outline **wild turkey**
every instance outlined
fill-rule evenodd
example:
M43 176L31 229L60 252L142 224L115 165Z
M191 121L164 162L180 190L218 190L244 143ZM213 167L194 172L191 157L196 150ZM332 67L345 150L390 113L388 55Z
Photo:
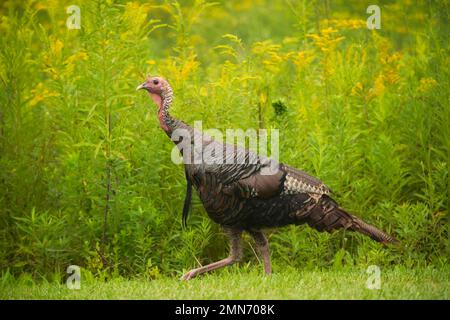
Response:
M158 108L158 117L161 128L179 147L185 160L195 156L195 148L186 149L186 145L180 148L185 137L175 137L180 130L194 138L184 142L192 145L197 138L204 150L208 147L223 151L223 163L216 164L204 158L200 161L185 161L185 171L187 182L187 191L183 211L183 223L186 224L191 196L191 188L194 186L210 218L226 230L230 238L231 248L229 257L214 263L194 269L185 274L181 279L188 280L199 274L233 264L242 258L241 235L244 230L253 237L262 257L266 274L271 274L271 268L268 242L262 230L266 228L280 227L291 224L306 224L318 230L330 232L341 228L362 233L383 244L397 242L397 240L342 209L330 196L330 189L319 180L300 170L278 163L271 159L260 156L244 148L223 144L195 130L185 123L170 116L169 111L173 97L173 92L167 81L160 77L148 77L146 81L136 88L148 91ZM262 172L275 166L275 170L269 175ZM188 155L186 150L190 150ZM235 161L240 159L245 161Z

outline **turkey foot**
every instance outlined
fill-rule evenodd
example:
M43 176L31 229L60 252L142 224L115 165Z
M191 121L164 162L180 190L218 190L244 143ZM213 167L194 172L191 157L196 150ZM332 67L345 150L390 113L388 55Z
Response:
M180 280L189 280L195 277L200 274L227 266L235 263L241 260L242 255L241 238L242 231L233 229L225 229L228 231L228 235L230 239L231 246L230 253L229 257L202 267L193 269L188 272L182 276Z
M221 268L225 266L230 265L238 261L233 258L234 257L229 257L224 259L207 265L199 268L193 269L188 272L182 276L181 280L189 280L200 274L217 269Z

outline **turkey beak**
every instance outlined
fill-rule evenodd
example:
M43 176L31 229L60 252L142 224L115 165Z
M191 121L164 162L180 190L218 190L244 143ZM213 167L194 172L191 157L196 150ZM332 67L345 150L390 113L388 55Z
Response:
M146 87L146 82L143 83L136 88L136 92L137 91L141 89L145 89Z

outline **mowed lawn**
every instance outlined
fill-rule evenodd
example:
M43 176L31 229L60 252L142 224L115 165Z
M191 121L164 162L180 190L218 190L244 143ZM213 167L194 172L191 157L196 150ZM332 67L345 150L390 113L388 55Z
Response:
M232 267L232 268L196 278L188 282L183 282L176 278L163 277L155 280L119 278L107 281L92 280L81 280L81 288L77 290L69 290L65 284L48 282L40 282L13 280L1 281L0 299L444 299L449 300L450 283L450 268L440 269L431 268L408 270L401 268L381 270L380 289L367 289L367 283L370 276L365 269L311 271L293 270L277 272L270 277L265 277L257 270L247 270L243 268Z

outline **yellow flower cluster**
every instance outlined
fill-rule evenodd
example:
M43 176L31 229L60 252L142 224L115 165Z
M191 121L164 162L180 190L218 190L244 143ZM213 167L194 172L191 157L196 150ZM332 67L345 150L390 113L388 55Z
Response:
M314 59L314 55L312 51L308 50L306 51L300 51L295 53L290 56L292 60L292 61L297 68L297 71L300 71L308 67L310 64Z
M366 28L366 23L364 20L358 19L326 19L321 21L323 24L331 26L334 28L339 29L353 29Z
M62 76L72 76L75 68L76 63L79 61L84 61L88 60L88 54L82 50L75 53L71 55L61 62L63 56L62 51L64 44L60 39L50 39L50 47L48 52L44 54L44 62L47 67L43 70L47 73L54 79L57 79Z
M385 75L384 75L381 73L380 73L375 80L373 88L369 91L369 96L368 94L367 100L371 101L370 100L376 97L382 96L384 93L386 88L385 85Z
M161 64L161 68L160 70L161 74L168 74L171 78L171 82L175 83L179 83L187 79L198 69L199 65L196 54L192 51L190 51L185 58L174 58L176 59L171 58L165 59Z
M399 73L401 57L401 53L397 52L391 55L386 55L382 56L380 60L382 65L383 65L383 76L386 81L390 84L394 84L398 82L400 78Z
M359 97L368 102L376 98L377 97L382 97L386 90L384 75L381 72L375 79L373 87L367 90L365 89L363 84L361 82L357 82L355 86L351 89L351 96Z
M33 107L34 106L35 106L40 102L50 97L55 97L60 95L57 93L51 92L48 88L47 89L41 81L35 88L31 90L32 96L33 96L29 102L29 106Z
M62 48L64 47L64 43L59 39L52 39L52 41L50 43L50 51L54 58L60 58L62 54Z
M357 82L355 86L351 89L351 96L362 96L363 94L363 86L361 82Z
M261 62L264 67L270 72L274 73L278 73L280 70L280 64L284 61L286 57L279 52L281 47L281 46L277 44L273 44L270 40L265 40L267 41L256 42L253 46L251 51L253 55L257 57Z
M419 85L417 89L417 92L422 93L428 92L438 85L438 82L432 78L430 77L424 77L426 78L421 78L420 81Z
M345 37L338 35L338 30L328 27L330 28L323 29L317 34L310 34L306 36L313 40L315 46L322 52L324 57L321 61L322 67L323 72L321 76L323 80L327 79L333 74L335 70L335 66L331 58L331 56L335 53L335 49L338 43L342 41Z
M337 44L345 38L346 37L340 36L336 36L337 30L330 27L331 28L322 29L320 33L318 34L310 34L306 36L314 41L315 46L319 48L321 51L325 53L333 51Z
M88 60L88 54L84 51L80 51L70 56L64 61L65 69L65 74L69 76L71 76L72 75L77 61L84 61Z
M391 85L396 83L400 80L399 71L400 69L402 56L400 52L394 52L392 55L392 47L391 43L384 38L374 32L373 36L379 52L379 61L382 67L382 72L384 80Z
M48 51L44 53L43 58L44 63L46 67L44 68L44 72L45 72L54 79L57 79L59 76L56 66L60 61L62 56L62 50L65 44L61 40L50 36L49 41L49 46Z
M122 19L125 23L127 27L126 31L122 32L120 35L121 40L125 41L131 37L131 38L140 32L142 27L146 22L148 17L148 13L151 7L150 4L140 4L137 2L127 2L125 6L125 10L122 16Z

